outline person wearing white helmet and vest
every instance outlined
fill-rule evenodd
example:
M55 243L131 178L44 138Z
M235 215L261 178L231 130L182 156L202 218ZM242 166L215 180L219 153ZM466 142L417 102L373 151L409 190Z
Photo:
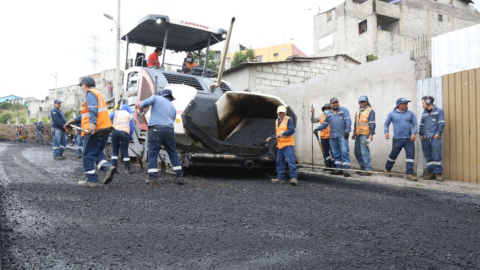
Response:
M111 138L112 144L112 165L117 167L118 163L118 156L119 150L121 147L122 158L124 163L125 169L125 174L129 175L131 174L130 167L130 159L128 151L131 136L134 128L132 112L128 104L124 104L120 110L115 111L110 114L110 118L113 122L113 126L115 130L112 134Z
M352 136L352 140L355 140L355 147L354 152L357 160L361 168L364 172L358 173L363 176L372 176L372 169L369 145L368 141L371 142L375 133L376 124L375 121L375 111L372 109L367 96L365 95L361 95L358 102L360 107L355 116L354 129L354 133Z
M293 119L287 116L286 115L287 110L285 106L279 106L277 109L277 113L278 117L275 122L276 134L266 139L267 143L268 142L275 138L277 139L277 149L278 147L277 156L276 166L277 172L277 178L270 180L274 183L286 183L285 176L286 165L285 160L288 164L290 175L290 184L294 186L298 185L298 176L296 163L294 149L295 142L294 137L295 128Z

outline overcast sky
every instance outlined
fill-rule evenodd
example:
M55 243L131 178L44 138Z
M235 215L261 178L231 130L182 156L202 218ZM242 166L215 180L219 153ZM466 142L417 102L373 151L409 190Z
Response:
M44 99L50 89L55 88L55 79L53 73L57 73L57 87L67 86L77 83L79 77L115 67L115 23L104 17L102 13L108 13L117 19L117 0L89 0L77 1L55 0L23 0L21 1L0 1L0 32L1 36L0 49L1 58L0 71L2 82L0 86L0 96L13 94L23 97L33 96L40 99ZM299 0L294 2L246 0L242 1L199 0L121 0L121 19L122 35L135 26L140 18L148 14L160 14L182 19L187 19L214 27L228 29L231 17L236 17L231 43L239 43L254 48L269 46L292 42L307 55L313 55L313 16L318 13L319 8L324 11L334 7L345 0ZM97 36L97 63L95 70L92 61L94 44L92 36ZM167 53L166 58L167 62L181 62L184 56ZM125 43L121 45L121 68L125 65ZM223 42L214 48L223 50ZM147 48L147 55L153 52L152 48ZM135 56L135 51L131 51L129 58Z

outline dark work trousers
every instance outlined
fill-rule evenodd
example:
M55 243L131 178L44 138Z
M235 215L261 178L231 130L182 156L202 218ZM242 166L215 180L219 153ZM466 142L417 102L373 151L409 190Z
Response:
M387 171L391 171L396 160L403 147L406 153L406 174L413 174L414 170L414 166L415 148L414 142L409 139L411 138L407 138L403 139L392 139L392 150L386 162L385 167Z
M130 158L128 153L128 149L130 141L130 136L127 132L119 130L115 130L112 134L111 138L112 144L112 165L116 167L117 167L118 163L118 158L119 150L121 147L122 158L124 163L125 169L126 170L130 170Z
M326 167L333 168L337 168L333 159L333 155L331 153L330 144L329 139L324 139L322 138L320 139L323 150L324 164L325 162Z
M163 126L151 126L148 135L148 174L150 179L156 179L158 174L158 167L157 160L160 149L162 144L167 152L174 170L177 176L183 176L182 168L179 156L177 152L176 147L174 129L169 127Z

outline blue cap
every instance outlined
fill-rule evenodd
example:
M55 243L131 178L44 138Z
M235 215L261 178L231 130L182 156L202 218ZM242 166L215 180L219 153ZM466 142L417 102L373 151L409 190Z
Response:
M396 105L397 107L401 104L407 103L412 101L410 100L408 100L404 98L399 98L398 100L397 98Z
M366 95L362 95L361 97L360 95L358 102L366 101L367 103L369 101L367 96Z
M95 81L92 77L88 76L84 76L86 77L83 77L79 85L80 86L82 86L83 82L84 83L95 86Z
M55 99L54 102L54 104L61 103L62 103L62 101L58 99Z
M162 89L161 96L162 96L166 97L171 96L174 101L175 99L173 96L172 91L168 89L164 89L163 91Z

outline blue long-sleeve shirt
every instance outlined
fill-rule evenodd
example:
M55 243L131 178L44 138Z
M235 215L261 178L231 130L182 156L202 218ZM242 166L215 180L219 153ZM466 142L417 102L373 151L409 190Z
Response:
M369 115L368 121L369 123L370 131L370 135L374 136L376 127L375 117L376 119L375 111L372 109ZM356 122L354 122L354 132L356 129ZM364 111L364 110L368 108L369 107L365 107L360 113ZM356 120L356 115L355 118Z
M133 117L129 124L130 128L130 139L133 133L134 127L134 120ZM124 104L121 109L122 110L126 111L131 114L132 112L129 106L130 105ZM116 111L114 111L109 115L111 120L113 121Z
M173 130L176 116L176 111L175 107L168 98L161 96L152 96L145 100L139 105L141 109L151 106L151 114L150 119L148 125L153 126L157 125L171 127Z
M63 128L67 121L66 120L62 111L55 107L51 110L52 126L54 128L63 129Z
M412 134L416 134L418 130L418 126L416 117L414 113L409 110L402 112L397 109L395 109L388 114L384 124L384 134L389 133L389 127L392 122L393 124L393 128L394 134L393 139L405 139L410 138Z
M294 123L292 118L289 118L287 124L287 126L288 130L283 133L283 136L287 137L293 135L295 132L295 128ZM282 119L281 120L279 116L278 119L278 125L277 127L281 125ZM275 134L271 136L270 135L270 139L274 139L276 136L276 134Z
M43 126L44 128L43 123L43 121L40 121L36 123L35 122L36 130L40 132L43 131Z
M89 112L89 123L96 124L97 120L98 110L98 102L97 97L93 93L88 91L86 95L86 99L87 105ZM77 123L81 121L81 114L75 118L75 122L77 122Z
M324 121L321 125L316 128L322 130L326 128L330 125L330 138L334 138L343 137L345 132L351 132L351 118L348 109L340 106L336 114L331 110L328 112Z
M426 109L423 113L420 123L419 131L419 135L425 138L431 138L436 135L441 136L444 130L445 124L445 118L443 110L434 105L434 109L429 113Z

